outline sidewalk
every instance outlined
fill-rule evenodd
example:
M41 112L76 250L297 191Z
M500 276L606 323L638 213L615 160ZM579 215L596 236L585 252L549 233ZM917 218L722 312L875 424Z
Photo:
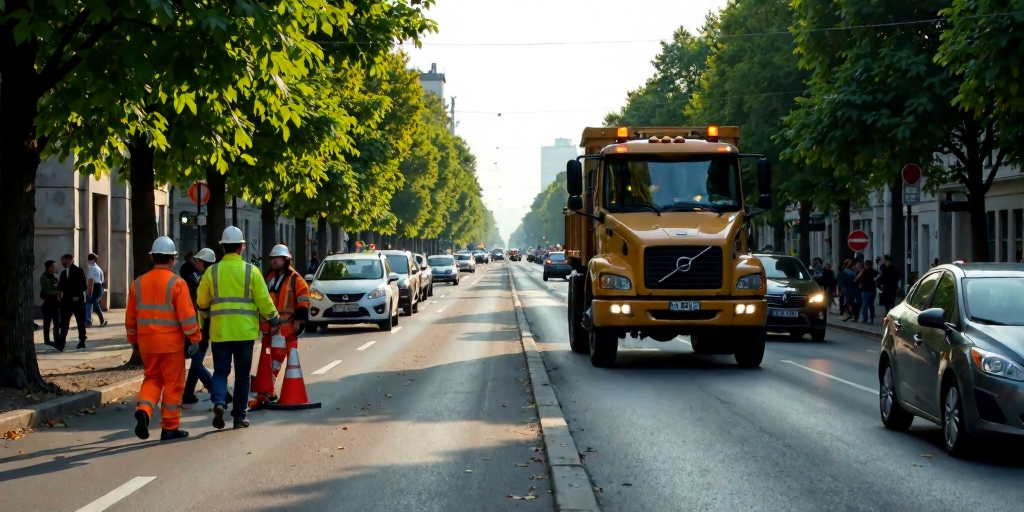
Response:
M881 338L884 332L882 322L885 317L885 309L877 305L876 299L875 309L876 313L874 323L865 324L859 321L859 316L857 322L849 321L844 322L840 316L838 307L834 302L830 310L830 314L828 318L828 326L832 328L866 336L872 338Z
M63 353L44 344L43 329L34 331L34 340L39 366L44 375L81 366L89 366L91 370L101 370L120 366L129 360L131 353L131 347L127 340L124 324L124 309L106 311L104 315L109 325L100 328L96 318L92 327L87 328L87 350L75 350L78 340L77 323L73 319L67 335L67 344Z

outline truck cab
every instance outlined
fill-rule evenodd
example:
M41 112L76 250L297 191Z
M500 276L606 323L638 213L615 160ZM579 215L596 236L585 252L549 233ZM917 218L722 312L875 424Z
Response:
M614 365L619 341L628 335L665 342L687 334L696 353L734 354L739 366L756 367L762 362L765 345L767 305L765 272L759 260L747 254L749 219L771 207L771 165L761 155L743 155L738 152L739 127L635 127L585 128L581 142L586 154L567 163L568 202L565 212L565 255L573 270L569 280L569 340L574 353L589 353L593 365L603 367ZM741 173L741 159L753 159L757 167L757 210L747 205Z

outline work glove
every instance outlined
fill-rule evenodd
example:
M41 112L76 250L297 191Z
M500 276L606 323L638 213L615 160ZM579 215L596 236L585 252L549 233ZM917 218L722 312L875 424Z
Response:
M198 352L200 348L199 343L191 343L186 349L186 354L190 357L194 356Z

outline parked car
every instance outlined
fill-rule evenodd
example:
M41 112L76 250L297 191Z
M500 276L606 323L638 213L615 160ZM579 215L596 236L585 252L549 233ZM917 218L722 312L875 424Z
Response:
M376 323L381 330L388 331L398 325L399 303L399 275L391 272L386 258L378 252L329 255L320 265L315 274L305 276L310 285L310 308L306 331L314 334L319 328L334 324L347 325Z
M427 258L427 262L432 270L432 282L446 282L457 287L459 283L460 269L458 263L453 255L432 255Z
M492 250L490 257L494 261L501 261L505 259L505 254L503 249L496 248Z
M421 283L421 272L419 266L415 262L413 255L409 251L390 250L380 251L386 257L392 271L400 276L398 283L399 293L399 303L403 310L403 315L408 316L417 313L420 300Z
M769 332L785 332L799 339L805 334L809 334L813 341L820 342L824 341L826 333L828 309L827 299L821 286L814 280L810 272L799 258L790 255L771 253L753 253L763 264L767 281L766 299L768 307L767 327Z
M941 425L945 450L955 457L967 455L979 437L1024 439L1024 321L1024 265L1003 263L941 265L931 269L908 291L907 298L886 315L878 370L881 420L887 429L906 431L916 416Z
M427 257L421 254L413 254L414 258L420 269L420 286L421 292L419 300L423 302L427 301L428 297L433 296L433 275Z
M545 282L551 277L560 277L567 280L572 271L572 267L567 263L564 252L550 252L544 262L543 272L542 277Z
M476 259L472 254L464 252L458 252L454 256L460 272L468 272L475 273L476 265Z

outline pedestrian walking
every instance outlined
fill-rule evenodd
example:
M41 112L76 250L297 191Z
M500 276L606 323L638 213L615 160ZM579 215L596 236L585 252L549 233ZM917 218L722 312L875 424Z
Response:
M58 282L60 309L60 335L54 346L57 350L63 352L70 327L70 319L74 315L79 333L79 343L76 348L80 350L86 348L86 332L85 303L87 288L86 276L82 269L73 263L74 257L70 254L66 254L61 257L61 262L64 269L61 273Z
M889 255L883 255L882 260L882 265L879 270L879 274L876 279L879 292L880 301L886 314L895 307L900 282L902 278L902 274L898 268L894 265Z
M214 405L214 415L213 426L219 430L225 427L224 417L227 401L227 378L231 372L233 361L235 371L234 392L231 414L234 428L244 428L249 426L246 414L250 384L254 340L260 336L260 316L267 321L273 334L280 332L280 318L257 268L241 259L247 245L240 229L232 225L223 231L220 242L225 254L221 261L213 265L203 275L197 293L197 303L210 317L210 339L214 362L212 398Z
M265 334L262 340L263 350L270 348L273 380L275 384L281 368L292 349L298 348L298 336L303 332L305 324L308 319L309 299L309 287L306 282L292 266L292 256L287 246L280 244L274 247L270 254L272 268L265 276L266 284L272 300L278 312L280 321L280 334L285 339L283 344L275 343L276 336ZM272 389L269 394L260 393L250 402L249 407L254 410L269 402L277 401L277 394ZM269 331L268 326L260 325L263 332Z
M155 268L136 279L130 288L125 317L125 323L129 342L138 349L144 365L144 379L138 394L135 434L141 439L149 439L149 425L157 402L161 402L161 442L188 437L188 432L180 429L180 418L185 379L185 356L194 354L201 338L199 325L186 282L173 272L177 252L172 239L160 236L153 243L150 254Z
M105 292L105 277L103 272L98 263L98 257L95 253L90 253L87 258L88 262L88 271L86 272L87 284L86 323L86 327L91 327L94 310L100 321L100 326L106 326L108 323L105 319L102 311L101 300Z
M307 269L307 274L315 274L318 269L319 265L319 260L314 254L310 259Z
M59 313L60 309L59 300L58 280L56 270L56 263L52 260L47 260L44 264L45 268L44 273L40 277L40 299L42 299L41 310L43 318L43 327L44 344L50 346L54 346L56 341L60 339L59 335L60 329L60 318ZM51 323L53 336L51 337Z
M855 279L861 294L861 321L865 323L873 323L875 319L875 306L874 302L875 296L877 271L874 269L871 261L864 261L863 268Z
M822 269L822 274L818 282L822 286L828 308L826 308L826 314L830 313L831 306L835 295L835 290L837 283L836 276L831 263L825 263Z
M841 294L841 311L847 315L842 321L857 320L859 300L859 288L855 281L857 274L854 263L850 260L846 260L837 278L839 290Z
M199 399L195 393L197 385L201 382L206 390L211 391L211 401L213 387L211 374L204 364L205 358L209 348L209 317L196 305L198 288L206 268L216 262L216 256L210 248L204 248L194 255L189 262L182 265L180 274L187 284L192 302L198 313L198 319L200 327L201 339L195 352L190 358L191 363L189 367L185 382L182 400L183 405L193 405L198 403ZM226 402L231 402L233 397L229 391L226 398Z

